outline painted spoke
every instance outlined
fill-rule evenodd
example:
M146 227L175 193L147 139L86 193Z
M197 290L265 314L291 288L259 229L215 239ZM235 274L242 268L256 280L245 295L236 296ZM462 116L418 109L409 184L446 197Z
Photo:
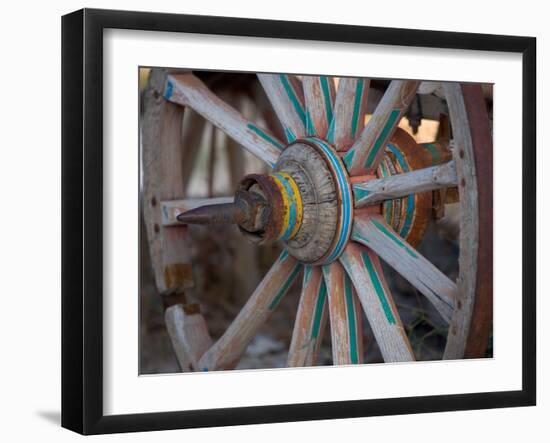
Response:
M340 260L350 277L356 290L385 362L414 361L414 355L392 297L384 277L378 258L374 253L354 242L349 242Z
M179 200L165 201L161 202L162 222L163 226L175 226L184 224L177 220L177 215L202 206L208 205L232 203L234 201L234 197L217 197L213 198L194 198Z
M327 133L330 124L333 118L333 111L335 92L334 82L333 77L321 76L304 76L302 79L306 108L306 129L307 135L313 136L317 136L324 139Z
M204 354L199 363L201 370L209 370L226 369L234 367L259 329L276 307L295 279L302 267L298 262L284 250L277 260L234 320L219 340Z
M419 82L417 81L410 81L394 80L391 83L371 118L359 137L345 156L344 160L351 175L358 175L368 171L375 170L383 154L386 144L415 95Z
M357 137L362 131L364 127L367 97L370 81L362 78L341 78L339 82L334 109L334 115L331 122L327 138L339 151L345 151L349 149Z
M323 266L323 272L328 294L330 323L331 329L333 363L337 365L358 364L363 363L363 348L360 305L357 296L350 279L341 264L337 262L334 262L327 266Z
M326 325L327 313L326 287L322 275L321 268L317 266L305 266L304 270L302 290L293 332L288 358L288 367L299 367L312 366L316 364L318 355Z
M202 116L243 146L247 150L273 167L284 145L281 141L267 131L260 128L243 117L239 112L212 93L203 82L192 74L171 75L167 78L164 95L167 100L193 109Z
M366 246L375 252L423 294L427 297L447 323L449 322L453 311L454 302L457 298L458 291L457 285L397 234L385 221L381 215L372 215L368 216L355 216L352 239Z
M407 196L411 194L429 191L456 186L458 181L454 162L452 161L445 164L394 175L383 178L370 180L362 183L354 183L353 188L355 207L359 208L378 203L383 201Z
M288 143L306 135L306 116L303 91L300 80L295 76L284 74L258 74L259 79L282 125L288 141Z

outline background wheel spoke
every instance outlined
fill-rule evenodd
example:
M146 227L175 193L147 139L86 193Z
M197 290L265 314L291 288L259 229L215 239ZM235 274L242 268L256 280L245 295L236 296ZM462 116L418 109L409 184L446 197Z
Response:
M327 314L326 286L324 282L320 267L315 266L305 266L304 271L302 289L299 305L295 322L293 332L287 363L289 367L294 367L315 366L326 326Z
M444 320L448 323L452 315L454 305L458 292L457 285L397 234L385 221L381 215L371 215L367 216L356 216L352 236L354 240L370 248L422 293L436 308Z
M357 295L349 278L341 264L337 262L334 262L327 266L323 266L323 272L327 288L328 295L333 361L334 365L358 364L363 363L363 345L360 307Z
M386 282L377 256L366 248L350 241L340 259L354 285L385 362L414 361L414 355L392 297Z
M393 80L384 95L367 125L344 158L347 167L351 175L358 175L368 171L375 170L380 160L384 153L384 148L386 144L415 95L419 82L417 81L411 81Z
M301 81L295 76L284 74L258 74L258 77L282 125L288 142L292 142L296 139L306 135L306 115L304 103L304 96Z
M334 115L329 128L327 139L340 150L344 151L349 149L358 135L362 132L364 126L367 98L370 81L362 78L341 78L338 85L334 109Z
M261 326L268 318L292 284L302 267L298 262L284 250L235 319L222 336L204 355L200 360L199 365L202 370L228 369L234 367Z
M366 182L353 184L354 199L355 205L358 208L374 204L386 200L405 197L411 194L429 191L456 186L458 182L455 165L453 161L444 164L394 175L383 178L370 180Z
M333 77L321 76L304 76L302 79L306 108L306 129L307 135L316 136L324 139L327 133L328 129L333 117L333 111L335 92L334 81Z
M244 118L239 112L211 92L204 83L192 74L184 74L182 75L172 75L168 76L164 93L164 97L168 100L184 106L189 106L240 144L246 149L270 165L274 165L281 151L284 147L283 143L270 133Z

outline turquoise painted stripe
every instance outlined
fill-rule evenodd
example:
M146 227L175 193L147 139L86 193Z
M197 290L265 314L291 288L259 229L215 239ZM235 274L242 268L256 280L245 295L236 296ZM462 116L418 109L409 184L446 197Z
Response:
M353 189L356 201L359 201L364 198L368 196L371 192L371 191L364 189L358 186L354 186Z
M401 109L393 109L390 114L379 136L376 140L366 159L364 166L367 169L373 166L374 161L378 153L383 146L385 142L389 136L401 112Z
M395 235L390 231L381 223L377 220L376 219L372 219L373 224L382 232L393 241L402 248L405 249L408 254L414 258L418 258L418 255L405 244L402 241L402 240Z
M353 199L346 180L346 174L338 158L331 148L322 141L315 138L310 138L307 140L310 140L322 149L326 154L337 175L338 186L342 192L342 210L343 214L342 221L342 228L338 235L338 240L335 249L328 259L327 264L339 257L344 248L351 229L353 210Z
M305 128L306 124L306 116L303 108L293 88L288 79L287 75L283 74L279 74L279 77L288 96L295 110L302 122Z
M263 139L271 144L278 149L282 151L285 147L279 142L261 129L251 123L247 123L247 127Z
M440 161L440 153L435 145L431 143L423 143L425 144L421 144L421 146L428 150L432 158L432 163L437 165Z
M321 282L315 307L314 318L312 330L311 334L311 338L315 339L318 338L322 319L326 301L327 293L326 285L323 278L321 278Z
M357 326L356 322L354 305L352 288L351 287L351 282L347 274L345 272L344 277L345 296L348 321L348 326L350 341L350 347L349 345L351 363L356 364L359 362L357 332Z
M327 123L331 123L333 119L333 115L332 102L331 98L329 81L327 77L321 75L320 79L321 89L323 94Z
M289 220L288 225L285 231L281 237L284 240L289 239L295 227L297 219L297 207L296 200L293 198L294 194L293 188L291 186L286 177L279 173L275 173L272 175L276 176L283 185L286 193L288 197L289 207Z
M361 233L358 229L354 229L353 232L353 236L354 240L358 240L361 243L366 244L370 242L368 238L364 236L362 232Z
M286 293L296 277L300 270L302 266L300 264L296 264L291 274L277 293L268 307L269 310L272 310L277 307L279 303L282 298Z
M384 289L372 262L370 258L366 252L362 252L361 254L364 264L367 269L372 282L376 293L382 306L384 313L387 319L390 324L396 324L396 320L386 296Z
M412 227L413 217L414 219L415 200L414 193L404 198L406 202L406 213L405 220L399 234L404 238L408 235ZM411 169L408 163L400 150L396 148L393 144L388 144L388 149L393 153L397 160L403 172L409 172Z
M361 109L363 91L364 87L364 79L358 79L356 86L355 97L352 117L351 132L351 139L355 139L358 126L359 122L359 117Z
M315 126L314 128L313 120L309 111L309 108L306 113L306 131L308 135L315 135L317 131L316 130Z
M306 287L310 279L313 268L311 265L305 265L304 267L303 286Z
M289 253L287 249L284 249L281 253L278 259L279 262L283 262L288 258L289 254Z
M292 130L292 129L285 127L284 130L286 136L289 143L295 141L297 138L295 134Z
M334 144L335 126L336 122L334 116L333 118L330 122L329 127L327 133L327 141L328 141L333 144Z
M352 166L356 151L355 149L351 149L344 155L343 159L344 163L349 170Z

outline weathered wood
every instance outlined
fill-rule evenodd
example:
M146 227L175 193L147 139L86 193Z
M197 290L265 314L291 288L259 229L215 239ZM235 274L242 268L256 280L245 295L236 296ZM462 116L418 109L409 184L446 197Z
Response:
M284 250L272 267L234 320L219 340L204 354L199 363L200 369L209 371L221 369L229 369L235 366L258 330L274 310L297 276L302 266Z
M304 93L306 109L306 129L307 135L313 136L317 136L324 139L327 133L328 129L333 117L333 112L335 93L334 78L325 76L302 76L302 82Z
M180 226L184 224L177 220L177 216L182 213L202 206L208 205L232 203L234 201L234 197L217 197L213 198L203 198L163 201L159 204L162 212L162 226Z
M245 119L241 114L210 91L204 83L192 74L169 75L163 92L165 99L183 106L189 106L221 130L234 139L250 152L265 161L268 165L273 166L284 146L274 135Z
M339 262L334 262L329 265L323 267L323 273L327 289L329 309L333 364L340 365L359 364L363 363L363 349L362 322L360 304L355 290L348 275Z
M357 137L362 131L364 127L367 98L370 82L368 79L358 78L344 78L339 81L334 110L334 116L331 122L327 137L328 141L332 143L340 151L347 151L352 145Z
M304 271L301 295L295 321L291 343L287 362L287 366L292 367L299 367L312 366L316 364L319 351L326 326L327 314L327 293L320 266L304 266Z
M453 130L453 139L454 145L453 154L458 176L460 201L460 229L459 246L460 250L459 263L459 275L457 283L459 291L456 297L456 307L451 320L447 342L444 354L444 359L456 359L463 358L470 328L471 320L475 299L479 237L478 225L479 213L477 194L477 183L474 153L468 116L460 83L444 83L443 86L450 113L450 118Z
M196 305L184 306L181 304L175 304L165 309L165 321L168 333L170 337L178 360L183 371L186 365L189 365L191 370L199 370L198 362L200 358L204 353L212 344L205 320Z
M351 175L363 174L367 171L375 170L380 160L383 155L386 144L415 95L419 82L413 81L393 80L387 90L367 125L364 129L351 148L344 157L345 162Z
M184 109L165 100L159 93L164 87L165 71L154 69L151 73L148 87L144 93L144 113L142 131L143 191L143 208L150 253L157 288L161 294L179 292L192 285L192 281L186 242L186 226L163 227L160 201L184 198L182 170L182 161L184 146L182 147L181 132Z
M306 116L303 91L301 81L295 76L284 74L258 74L258 77L282 125L288 142L291 142L306 135Z
M386 282L377 256L371 250L351 241L347 246L340 260L354 284L356 291L381 352L385 362L414 361L414 355L396 307Z
M404 240L389 226L381 215L371 215L367 217L355 216L352 239L370 248L428 298L446 322L450 321L458 290L457 285L425 258L416 250Z
M362 207L378 203L385 200L393 199L407 196L414 193L437 190L443 188L452 187L457 185L457 178L455 165L452 161L445 164L431 167L378 179L371 180L361 183L355 183L353 187L355 207Z

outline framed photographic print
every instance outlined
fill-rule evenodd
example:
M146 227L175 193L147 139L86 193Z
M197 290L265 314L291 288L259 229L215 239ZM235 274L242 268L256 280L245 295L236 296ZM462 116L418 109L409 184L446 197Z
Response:
M535 38L137 12L82 10L63 17L62 41L63 69L63 202L62 425L88 434L534 405L535 401L535 48Z

